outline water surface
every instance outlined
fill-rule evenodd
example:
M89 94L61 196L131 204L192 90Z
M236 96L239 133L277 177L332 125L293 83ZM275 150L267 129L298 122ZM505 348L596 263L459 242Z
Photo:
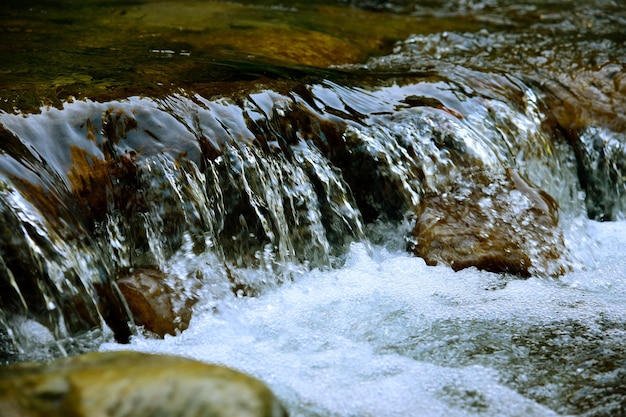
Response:
M88 351L129 349L180 355L241 369L267 382L294 416L468 416L624 415L626 411L626 252L626 116L626 8L616 1L600 0L579 4L569 1L317 1L313 2L73 1L4 1L0 7L0 261L0 343L3 361L41 360ZM559 278L538 267L528 279L469 268L456 273L446 265L430 266L406 251L415 221L415 209L426 193L446 193L478 171L495 179L512 169L555 198L565 244L562 261L568 272ZM160 340L133 325L114 282L120 271L146 267L162 271L181 293L199 297L189 329Z

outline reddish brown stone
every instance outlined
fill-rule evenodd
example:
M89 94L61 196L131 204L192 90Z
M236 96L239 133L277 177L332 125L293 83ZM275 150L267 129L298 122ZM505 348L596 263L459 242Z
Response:
M144 329L162 337L166 334L174 335L178 332L185 330L188 326L192 312L192 307L198 299L194 296L186 293L183 288L176 288L167 279L167 275L156 269L133 269L117 276L117 283L128 304L136 324L144 327Z
M556 203L548 194L525 181L516 171L509 169L506 175L493 178L482 175L471 175L469 181L458 184L447 193L425 195L418 209L418 217L413 233L416 243L411 249L416 255L422 257L428 265L446 264L457 270L473 266L479 269L495 272L504 272L522 276L539 275L557 276L565 273L565 267L561 257L565 248L561 231L558 225Z

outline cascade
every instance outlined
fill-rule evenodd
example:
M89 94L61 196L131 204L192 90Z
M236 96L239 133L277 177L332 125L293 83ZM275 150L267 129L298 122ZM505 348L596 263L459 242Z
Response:
M76 42L78 30L62 34L95 60L87 67L110 64L87 77L57 59L68 74L51 80L39 69L31 74L45 104L31 100L16 76L25 70L7 64L0 90L0 362L8 363L64 357L97 350L131 350L178 355L235 368L265 381L293 416L508 415L619 415L625 411L625 343L626 152L624 7L611 0L595 0L572 11L559 2L372 0L294 2L294 7L238 2L178 3L148 1L125 6L98 5L113 13L102 19L87 8L95 29L108 28L110 38ZM152 291L168 322L159 334L143 315L141 290ZM0 34L14 41L13 31L33 43L41 27L24 32L20 18ZM103 47L98 42L125 45L140 58L109 59L124 48ZM66 24L60 7L49 19L55 25ZM10 16L19 16L20 7L0 6ZM137 45L122 42L133 35Z
M499 89L488 96L467 89L472 80L484 76L469 72L464 86L435 74L404 84L395 81L371 90L341 86L329 81L302 87L300 94L281 95L268 90L246 96L237 103L221 100L215 102L182 93L159 100L139 98L107 103L83 102L68 103L62 110L44 108L39 115L1 115L5 138L3 202L6 212L4 229L20 230L21 234L4 243L5 286L20 303L4 311L3 321L19 352L19 326L9 324L32 315L51 331L55 340L67 340L84 331L113 327L118 340L125 340L134 331L125 324L130 318L113 280L119 270L131 268L155 268L169 273L171 260L187 249L196 256L208 256L231 286L256 294L266 282L238 282L237 273L224 274L224 269L265 268L275 280L270 286L286 279L295 264L307 269L339 266L350 242L366 240L366 225L376 221L402 221L410 218L425 192L444 192L477 169L498 176L512 167L555 198L565 220L581 215L581 184L577 177L576 152L561 134L541 124L548 119L536 90L511 76L481 80ZM196 267L175 273L174 279L204 281L204 272ZM614 215L620 216L623 209L618 199ZM606 194L610 183L598 192ZM75 310L86 312L76 318Z

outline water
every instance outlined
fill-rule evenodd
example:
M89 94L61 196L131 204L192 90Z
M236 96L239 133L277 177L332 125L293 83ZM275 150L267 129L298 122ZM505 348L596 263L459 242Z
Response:
M535 278L519 280L473 269L455 273L446 267L432 267L396 248L352 244L344 267L331 271L303 271L293 282L254 298L230 298L217 304L217 312L205 312L195 315L189 329L181 335L157 341L139 337L128 346L105 344L103 350L128 349L175 354L234 367L267 381L294 415L312 416L399 415L437 415L542 416L574 414L591 410L596 415L618 415L623 412L624 344L624 245L626 226L622 223L590 223L585 226L589 241L578 249L592 255L596 262L559 280Z
M504 99L465 96L447 81L431 79L368 90L324 82L289 97L264 90L238 104L179 95L165 101L135 98L111 103L77 102L29 116L3 114L1 121L32 153L5 153L6 173L3 200L22 226L20 238L32 243L4 243L29 248L30 258L44 263L35 270L41 296L48 300L49 314L37 315L32 293L23 279L16 278L12 286L26 305L4 313L20 358L43 358L94 349L128 349L176 354L235 367L265 380L295 415L544 415L565 414L616 415L624 406L624 250L626 225L623 221L600 223L585 219L585 196L577 179L575 152L535 122L545 117L534 90L517 82L510 91L523 93L523 106L508 106ZM468 164L500 176L511 165L533 179L558 200L570 272L557 280L538 273L528 280L470 269L456 272L445 266L432 267L405 252L413 222L411 210L425 192L444 190L454 181L464 181ZM112 331L133 334L130 344L112 344L111 323L97 303L108 270L155 265L200 298L187 331L158 341L132 328ZM64 295L83 284L94 301L83 301L91 316L77 318ZM49 185L64 216L47 214L37 197ZM63 130L73 152L63 152L37 139ZM16 178L36 175L41 186L25 187ZM14 271L27 267L5 255ZM100 163L109 167L104 180L97 171ZM498 119L489 120L491 108L497 108ZM623 206L617 205L616 217L623 217Z
M610 0L598 0L573 11L570 2L353 1L348 4L323 1L277 8L273 5L169 3L105 4L87 10L90 24L71 22L65 2L56 9L46 3L22 16L20 7L3 5L12 19L0 33L16 43L26 21L38 24L25 34L24 54L5 48L0 53L20 58L0 66L8 81L0 84L0 236L0 350L2 362L42 360L94 350L130 349L179 355L234 367L266 381L294 416L582 415L626 416L626 250L626 160L624 7ZM446 265L430 266L408 252L419 207L427 195L452 193L462 203L479 177L488 179L481 187L491 193L511 169L550 195L558 206L558 224L565 247L557 262L567 273L558 277L540 262L531 241L532 275L527 279L469 268L456 273ZM160 271L179 295L198 298L188 330L159 340L135 326L115 280L133 267ZM53 71L43 63L29 79L41 93L32 100L18 76L37 53L29 46L47 24L74 29L57 33L61 39L88 39ZM498 195L509 211L499 217L519 215L533 202L519 192ZM257 33L259 24L273 35L257 39L255 57L239 40ZM272 44L286 38L294 40L283 56ZM199 15L219 24L214 31L193 18ZM366 36L363 22L381 21ZM219 28L232 43L227 45L214 34ZM517 233L534 236L515 225Z

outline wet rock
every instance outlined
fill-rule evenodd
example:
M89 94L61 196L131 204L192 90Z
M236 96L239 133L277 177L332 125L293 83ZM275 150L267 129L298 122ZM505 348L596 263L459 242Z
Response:
M128 132L137 129L137 120L120 110L115 112L105 111L102 116L102 138L98 137L97 129L87 118L86 123L87 141L83 143L70 145L70 152L71 166L67 175L72 192L89 222L94 220L101 221L110 210L117 209L128 211L139 204L135 195L136 183L136 154L134 150L122 152L117 148L120 142L126 138ZM82 146L88 146L97 150L96 154L86 151ZM100 146L96 143L101 140Z
M601 221L615 221L626 206L626 174L626 145L623 135L593 127L576 132L569 132L569 137L578 162L579 181L585 192L585 199L587 214L590 219Z
M285 411L268 387L261 381L231 369L171 356L145 354L134 352L108 352L90 354L59 360L46 364L27 363L0 368L0 408L4 417L105 416L109 417L176 416L200 417L205 416L219 417L236 416L286 416Z
M162 337L166 334L175 335L187 328L192 314L192 306L198 301L192 290L186 289L185 285L193 284L191 279L185 282L173 280L158 269L134 268L120 272L116 280L120 290L127 302L135 323L150 332Z
M445 193L425 195L418 209L418 218L413 232L416 242L411 249L416 255L424 258L428 265L447 264L456 271L473 266L483 270L509 273L522 276L539 275L557 276L563 274L566 268L560 257L565 249L562 234L558 225L556 204L550 196L527 182L514 170L508 169L506 176L492 178L483 174L474 174Z
M548 82L544 100L547 104L548 114L552 116L551 122L568 140L576 156L580 184L585 193L585 200L589 219L601 221L613 221L618 218L626 203L626 196L624 195L626 166L625 160L626 148L624 137L626 130L626 117L622 109L626 107L626 81L626 69L621 65L609 63L598 68L592 67L578 73L574 77L570 74L558 76L559 82ZM584 60L594 61L586 56Z

